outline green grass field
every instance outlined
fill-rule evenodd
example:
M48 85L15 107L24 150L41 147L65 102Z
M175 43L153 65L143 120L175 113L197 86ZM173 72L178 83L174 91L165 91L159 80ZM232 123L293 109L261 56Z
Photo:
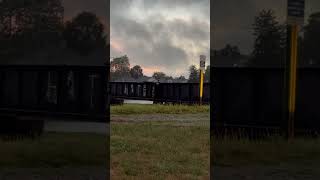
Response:
M112 175L113 179L208 179L209 175L210 160L209 109L208 105L200 107L194 106L133 105L126 105L112 107L112 113L116 119L119 115L123 118L128 117L129 121L114 121L111 125L112 130L111 143L111 157ZM289 143L284 138L276 137L274 139L257 141L227 139L219 140L212 138L211 143L213 167L227 168L225 172L228 176L228 169L240 174L243 169L248 170L260 170L263 172L270 173L274 172L285 173L295 172L297 168L302 171L309 167L310 176L315 175L317 171L318 163L320 159L320 139L305 139L299 138ZM179 120L156 121L155 114L158 118L162 116L166 118L169 114ZM136 121L132 117L144 118L144 121ZM203 121L203 117L207 116L206 123L196 121ZM181 119L189 121L187 127ZM300 177L304 174L294 174ZM272 175L265 174L267 178ZM281 170L280 167L288 167ZM122 113L127 115L120 115Z
M216 140L212 139L211 145L214 153L213 154L214 164L219 165L236 166L259 165L278 165L279 163L286 164L284 163L293 164L317 164L320 160L320 139L310 139L298 138L290 142L289 142L283 138L278 137L271 140L263 140L256 142L251 141L247 140L234 140L230 139L220 140Z
M16 141L7 141L9 142L0 141L0 168L49 168L70 167L93 166L106 166L106 156L108 152L106 152L107 143L106 136L80 133L47 133L40 138L35 140L27 139Z
M298 138L290 142L289 142L283 138L276 138L272 140L263 140L255 142L244 140L237 141L232 139L220 140L212 140L211 146L212 152L211 151L213 165L211 170L213 179L231 179L235 180L250 179L261 179L265 180L269 179L278 180L301 179L318 179L320 176L319 168L320 152L320 139L308 139Z
M110 147L111 159L111 171L112 179L209 179L210 154L209 106L138 105L112 106L111 135ZM58 133L49 133L34 141L27 140L12 142L6 142L0 141L0 168L43 167L70 167L93 166L105 166L108 142L105 136L92 134ZM293 165L300 168L305 167L317 169L320 158L320 139L297 139L289 143L285 140L280 138L253 142L244 139L240 140L227 139L219 140L212 138L211 144L214 166L223 167L234 167L235 171L239 167L263 167L267 165L271 167L276 167L280 164ZM131 117L144 118L137 121ZM166 117L165 121L160 119Z
M110 145L111 155L111 169L112 179L180 179L209 179L210 164L209 155L210 148L209 127L209 106L200 106L196 105L192 106L184 105L127 105L115 106L111 106L111 141Z
M209 148L210 144L209 135L209 127L175 126L165 123L152 123L145 122L143 123L112 123L111 145L111 155L112 179L209 179Z

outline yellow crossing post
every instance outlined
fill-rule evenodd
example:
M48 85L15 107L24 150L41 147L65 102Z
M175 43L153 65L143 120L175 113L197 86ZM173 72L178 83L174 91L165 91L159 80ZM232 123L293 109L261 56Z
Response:
M288 109L289 112L288 117L288 138L290 139L294 138L294 121L295 117L296 97L296 91L297 71L297 67L298 47L297 49L298 43L298 25L294 24L296 25L292 25L291 30L291 35L290 54L290 67L289 86L289 90Z
M204 75L205 65L206 56L202 55L200 55L200 87L199 91L200 95L199 93L200 101L200 105L202 104L203 92Z
M305 0L288 0L287 6L288 14L287 14L290 36L289 34L290 39L288 45L288 49L290 46L290 55L289 53L290 58L287 59L291 60L287 63L287 68L289 65L289 76L287 84L288 86L288 91L287 89L288 94L287 99L288 97L288 112L287 117L288 122L287 126L288 134L288 139L290 139L294 138L294 127L295 115L296 105L297 71L298 49L298 41L299 25L303 25L304 21L305 7Z

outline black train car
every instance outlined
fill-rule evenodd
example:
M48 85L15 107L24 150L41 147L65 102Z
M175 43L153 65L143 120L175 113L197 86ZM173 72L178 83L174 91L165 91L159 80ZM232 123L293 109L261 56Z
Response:
M155 86L155 99L154 97L155 102L159 102L164 103L162 102L182 103L195 104L199 103L200 98L199 97L199 83L160 83ZM203 92L202 102L203 104L207 104L209 103L210 95L210 83L204 83Z
M265 127L281 129L285 132L287 123L285 116L286 108L287 108L285 98L286 94L285 89L285 72L283 68L236 67L212 67L212 88L211 86L212 99L211 128L216 129L219 127L250 127L265 128ZM298 69L296 109L295 129L299 132L316 131L320 131L320 113L318 104L320 100L320 86L319 82L320 76L320 69L316 67L302 67Z
M38 65L2 65L0 68L0 113L25 115L59 117L68 117L98 121L106 121L107 115L107 103L108 99L107 94L108 66L85 66L63 65L52 65L48 66Z
M111 95L115 99L119 98L120 99L127 99L146 100L150 100L155 102L153 103L176 103L195 104L199 103L199 83L161 83L145 82L141 83L133 82L110 82L111 91ZM208 104L210 99L210 83L204 83L203 102L204 104Z

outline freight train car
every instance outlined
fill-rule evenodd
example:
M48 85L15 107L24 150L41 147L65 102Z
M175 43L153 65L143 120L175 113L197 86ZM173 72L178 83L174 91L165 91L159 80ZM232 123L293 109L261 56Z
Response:
M48 118L60 118L74 120L99 121L106 122L108 118L108 89L107 82L109 75L108 65L104 66L86 66L54 65L46 66L38 65L0 65L0 116L1 132L10 131L10 127L17 129L22 126L27 127L25 122L34 123L34 127L43 128L43 122L40 121L36 122L35 119L42 120ZM1 133L5 135L7 133Z
M110 82L111 90L111 95L113 98L141 100L147 100L152 101L155 103L167 103L188 104L195 104L199 103L199 83L160 83L146 82L142 83L132 82ZM209 104L210 100L210 83L204 83L204 92L202 100L203 104Z
M268 129L273 132L281 133L285 133L287 129L287 120L285 115L287 106L286 102L285 77L285 70L281 68L237 67L239 68L229 67L213 67L211 71L212 73L212 85L211 90L212 98L211 129L215 129L218 133L222 129L232 129L239 132L242 130L250 131L254 131L258 129ZM320 69L315 67L298 68L297 93L296 115L295 124L296 133L310 132L312 134L320 132L320 113L318 103L320 100Z

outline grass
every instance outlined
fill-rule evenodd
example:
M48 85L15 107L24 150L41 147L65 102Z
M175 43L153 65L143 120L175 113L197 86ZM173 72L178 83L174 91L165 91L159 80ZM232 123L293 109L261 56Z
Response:
M222 140L212 140L213 157L213 161L215 165L229 166L243 166L266 165L270 165L272 166L282 164L292 164L300 165L304 164L313 165L317 165L320 160L320 139L309 139L299 138L289 142L282 138L276 138L269 140L263 140L256 142L245 140L234 140L230 139Z
M210 109L210 106L206 105L198 106L200 105L159 105L161 104L147 105L127 104L123 104L125 105L112 106L110 111L112 115L141 114L184 114L189 113L187 114L200 113L209 113Z
M0 163L0 168L57 168L61 167L102 166L106 166L106 158L107 152L105 151L106 147L106 136L101 135L69 133L68 134L62 133L50 133L44 134L41 138L34 140L27 139L23 140L5 142L0 140L0 152L1 156Z
M209 126L207 122L209 121L208 115L210 110L209 106L187 105L142 105L126 104L124 105L111 107L111 114L115 115L111 125L111 140L110 144L111 156L111 171L112 179L172 179L209 179L210 161L210 145ZM165 121L158 121L164 115L172 114L173 119ZM116 121L119 115L123 120L126 116L129 121ZM131 119L134 115L139 115L139 121Z
M210 146L209 131L209 127L200 126L196 127L190 126L172 126L167 123L162 124L158 122L158 123L145 122L143 123L112 123L111 146L111 155L112 179L209 179L209 150Z

